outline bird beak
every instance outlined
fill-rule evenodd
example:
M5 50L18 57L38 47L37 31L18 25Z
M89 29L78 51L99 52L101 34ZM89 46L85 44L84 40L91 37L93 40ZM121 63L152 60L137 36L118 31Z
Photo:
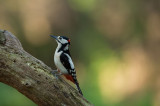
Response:
M51 35L50 36L56 40L58 40L57 37L58 36Z

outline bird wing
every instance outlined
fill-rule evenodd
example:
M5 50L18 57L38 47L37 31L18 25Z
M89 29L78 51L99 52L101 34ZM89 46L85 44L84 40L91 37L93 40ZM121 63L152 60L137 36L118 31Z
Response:
M75 75L76 77L75 69L74 71L74 67L71 57L66 53L62 53L60 56L60 60L61 62L68 72L69 73L63 76L67 77L65 78L73 82L74 84L75 82L73 78Z
M67 70L70 75L70 71L74 69L74 65L71 58L68 54L64 53L63 52L60 56L60 60L63 65Z

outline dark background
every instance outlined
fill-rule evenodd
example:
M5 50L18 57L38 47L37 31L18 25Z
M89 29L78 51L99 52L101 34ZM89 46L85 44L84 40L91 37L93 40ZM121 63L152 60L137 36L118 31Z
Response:
M76 67L79 82L85 97L87 99L96 106L160 106L160 46L160 0L0 0L0 29L8 30L18 37L22 44L25 50L37 58L41 60L46 64L54 69L55 67L53 60L54 51L57 45L53 39L49 37L50 34L68 36L71 40L71 44L70 48L73 60ZM0 106L35 106L34 103L14 89L4 84L0 83Z

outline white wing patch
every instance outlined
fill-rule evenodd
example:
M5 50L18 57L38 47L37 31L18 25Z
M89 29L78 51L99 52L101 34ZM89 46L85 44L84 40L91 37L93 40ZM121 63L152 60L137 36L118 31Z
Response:
M72 60L70 56L66 53L63 53L68 57L71 68L72 69L74 69L74 65Z

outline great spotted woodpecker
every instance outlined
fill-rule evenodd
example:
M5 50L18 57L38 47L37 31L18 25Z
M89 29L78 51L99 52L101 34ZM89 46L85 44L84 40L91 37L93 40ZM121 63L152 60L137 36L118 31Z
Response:
M76 77L76 72L73 62L71 58L70 52L69 51L70 39L64 36L57 36L49 35L55 39L58 45L55 52L54 57L54 61L58 71L60 72L60 75L64 75L67 79L73 82L76 86L80 94L83 95L81 89L80 89L78 81Z

